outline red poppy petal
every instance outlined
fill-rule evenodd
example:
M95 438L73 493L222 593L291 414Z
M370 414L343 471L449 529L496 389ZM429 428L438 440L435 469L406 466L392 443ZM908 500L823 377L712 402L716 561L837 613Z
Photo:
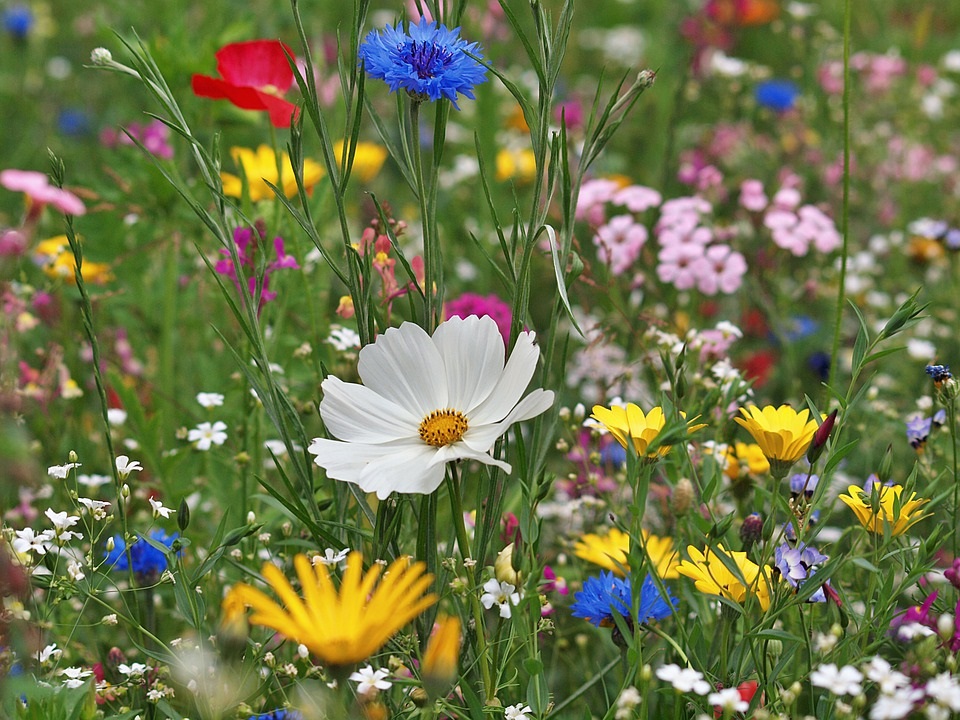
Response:
M289 46L277 40L255 40L226 45L216 53L217 67L220 74L226 81L235 85L258 88L271 86L283 93L291 87L294 77L285 53L293 57L293 53Z
M271 94L262 92L252 87L239 87L219 79L195 74L192 79L193 92L198 96L214 99L226 99L239 108L249 110L264 110L269 112L271 123L276 127L289 127L291 115L296 117L298 113L297 105Z

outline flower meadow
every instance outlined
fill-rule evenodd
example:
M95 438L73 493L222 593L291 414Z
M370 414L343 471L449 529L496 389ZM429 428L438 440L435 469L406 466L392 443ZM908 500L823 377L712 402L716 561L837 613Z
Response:
M35 720L146 720L816 718L960 718L960 492L958 291L960 254L960 8L929 2L811 3L770 0L489 0L118 4L13 0L0 5L0 110L6 141L0 151L0 599L0 717Z

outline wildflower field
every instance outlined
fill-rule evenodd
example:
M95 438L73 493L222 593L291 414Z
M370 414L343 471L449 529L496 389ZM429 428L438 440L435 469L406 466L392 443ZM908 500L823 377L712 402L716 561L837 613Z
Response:
M960 4L933 0L441 0L84 2L0 0L0 424L0 718L39 720L154 720L794 718L960 718L960 384L949 368L960 361Z

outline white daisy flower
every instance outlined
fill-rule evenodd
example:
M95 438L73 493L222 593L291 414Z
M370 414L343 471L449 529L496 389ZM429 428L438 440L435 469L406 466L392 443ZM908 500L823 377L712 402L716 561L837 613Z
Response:
M358 372L364 384L346 383L332 376L324 380L320 414L329 432L339 440L315 439L308 449L330 478L353 483L383 499L392 492L429 494L443 482L446 462L469 458L511 472L511 466L489 454L495 442L515 422L529 419L547 410L553 402L553 392L537 388L521 399L540 359L533 333L522 333L505 365L503 339L495 322L490 317L452 318L439 326L432 337L412 322L389 330L360 351Z

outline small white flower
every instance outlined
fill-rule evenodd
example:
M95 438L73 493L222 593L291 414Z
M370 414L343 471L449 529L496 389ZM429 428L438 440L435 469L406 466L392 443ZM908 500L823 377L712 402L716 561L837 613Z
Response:
M207 408L222 406L224 402L224 395L219 393L205 392L201 392L196 395L196 400L202 407Z
M196 428L189 430L187 440L195 445L198 450L207 451L214 445L218 446L223 445L227 438L226 430L228 425L221 421L217 421L213 423L207 422L200 423Z
M862 692L863 674L853 666L844 666L840 669L833 663L822 665L812 672L810 678L811 683L815 686L824 688L835 695L841 696L846 695L856 696Z
M901 688L892 694L881 694L876 700L870 710L869 716L871 720L901 720L912 713L917 703L923 699L924 693L920 688Z
M682 668L675 664L668 664L656 669L656 675L660 680L670 683L678 693L692 692L701 695L707 695L711 689L710 684L704 680L701 673L692 668Z
M112 482L112 478L106 475L98 474L82 474L77 476L77 480L78 484L94 489Z
M935 632L930 628L920 623L914 622L904 624L897 628L897 638L901 641L910 641L919 638L935 635Z
M506 707L504 711L505 720L533 720L532 715L528 715L528 713L533 713L529 705L517 704Z
M902 688L910 686L910 678L895 669L884 659L879 656L875 656L868 663L863 666L864 673L867 678L877 684L881 693L886 694L891 694Z
M344 548L343 550L337 551L332 548L326 548L323 555L318 554L313 556L312 561L312 565L322 564L326 566L330 566L338 564L344 560L350 552L350 548Z
M70 471L75 468L81 466L81 463L74 462L65 464L66 465L52 466L48 467L47 472L50 477L61 480L66 479Z
M142 677L147 670L147 666L142 663L134 663L130 665L122 664L118 665L118 670L122 675L133 678Z
M74 582L78 582L86 577L81 566L77 561L69 561L67 568L67 572L69 576Z
M91 675L92 671L77 667L69 667L60 669L58 674L67 678L64 682L65 687L72 689L80 687L84 684L84 679Z
M58 649L55 643L46 646L38 654L38 661L40 664L44 664L58 660L62 656L62 651Z
M486 609L490 609L496 603L499 607L499 611L501 618L510 618L512 613L512 607L518 604L521 598L519 593L515 591L515 586L506 582L497 581L494 577L484 584L483 588L484 592L480 597L481 602Z
M360 349L361 340L359 335L353 330L339 326L333 325L330 330L330 334L325 341L330 344L337 350L343 352Z
M726 713L733 712L746 712L750 704L742 699L737 688L725 688L713 693L708 696L708 702L713 705L718 707Z
M108 423L112 426L119 426L124 424L128 416L127 412L118 408L110 408L107 412Z
M940 705L950 709L954 712L960 712L960 683L950 673L945 671L927 681L925 688L926 694Z
M82 538L82 534L68 530L79 521L80 517L69 515L66 511L60 512L55 512L49 507L45 512L45 516L51 521L54 526L54 537L58 543L64 543L68 542L74 538Z
M105 625L118 625L118 616L114 613L103 616L101 622Z
M18 553L36 553L39 555L45 555L47 551L52 545L54 534L52 530L46 530L38 534L31 528L25 528L15 532L15 537L12 542L13 550Z
M633 716L634 710L642 703L642 696L635 686L627 686L620 694L617 698L615 720L627 720Z
M167 520L174 511L172 508L164 507L163 503L152 498L148 498L148 499L153 511L153 517L155 518L159 516Z
M104 520L111 505L110 502L81 497L76 501L80 504L88 509L95 520Z
M130 461L129 457L125 455L116 456L115 462L117 471L121 479L126 479L133 471L142 471L142 467L138 461Z
M385 679L390 673L385 669L373 670L372 666L369 665L353 673L349 677L350 680L358 683L357 692L361 695L366 695L376 690L384 690L389 689L393 684Z

